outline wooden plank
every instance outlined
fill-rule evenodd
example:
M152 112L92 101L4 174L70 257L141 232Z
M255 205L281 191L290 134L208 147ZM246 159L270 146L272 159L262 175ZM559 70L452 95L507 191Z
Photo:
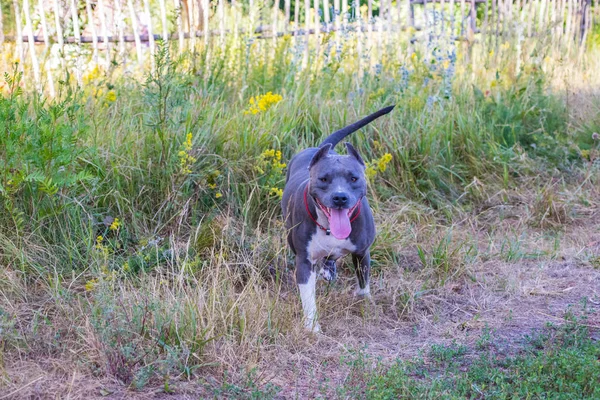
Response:
M63 37L64 37L61 23L60 19L62 14L62 9L57 0L53 0L54 5L55 25L57 36L57 40L59 45L60 59L61 65L63 70L65 70L65 61L63 56L64 52L64 41Z
M42 0L38 0L38 11L40 15L40 22L42 26L45 48L46 46L46 51L48 51L50 47L50 42L48 32L48 27L44 10ZM0 25L1 27L1 22Z
M178 46L179 54L182 54L184 50L184 40L183 21L182 17L183 7L181 0L174 0L177 13L177 17L176 21L178 34Z
M231 13L233 17L234 22L233 23L233 32L235 40L235 43L238 43L237 39L239 35L238 12L238 2L235 0L231 0Z
M304 23L305 29L307 29L308 30L310 26L310 0L305 0L304 2L305 14L305 18Z
M24 72L24 66L25 62L24 57L23 32L22 26L21 15L19 4L17 0L13 0L13 7L15 16L16 24L17 35L16 44L16 49L19 61L19 65L21 72ZM23 73L23 80L25 80L25 76Z
M470 20L470 35L474 35L476 31L476 14L477 16L476 9L476 5L475 0L471 0L470 11L471 11Z
M441 0L440 5L440 14L441 18L440 29L440 36L444 35L445 27L445 20L446 16L445 15L445 11L446 7L445 0Z
M285 18L284 29L286 32L289 31L289 28L291 20L291 0L285 0L284 6Z
M451 17L450 15L451 21L450 36L453 37L456 35L455 30L455 17L456 11L455 0L450 0L450 9ZM493 1L495 0L491 0Z
M297 31L299 28L299 24L300 6L301 2L297 0L295 0L294 3L294 31Z
M77 39L81 36L80 31L77 8L75 2L75 0L71 0L70 2L71 10L71 16L73 23L74 35ZM76 40L79 42L79 39Z
M277 32L278 17L279 11L278 0L274 0L273 2L272 11L272 32L275 33ZM275 43L277 36L278 35L274 34L273 35L273 40ZM275 50L275 46L273 46L273 51Z
M484 19L482 29L482 33L484 46L488 47L487 46L488 44L487 42L489 34L488 30L489 28L489 5L487 1L484 4Z
M138 64L141 65L143 64L143 55L141 41L137 21L137 16L133 4L133 0L127 0L133 32L133 36L135 43Z
M119 55L122 62L125 62L126 56L124 37L124 21L123 0L115 0L116 12L115 20L117 25L117 29L119 38Z
M343 18L340 9L340 0L334 0L333 9L333 15L334 27L336 30L339 29L340 23L340 19Z
M163 41L167 42L169 37L169 35L167 23L167 16L165 0L159 0L159 6L161 18L162 31L163 35L162 34Z
M221 45L225 44L224 43L225 22L224 3L225 0L219 0L218 3L219 23L219 30Z
M464 36L465 34L464 24L465 16L465 0L461 0L460 7L460 36Z
M315 0L313 1L314 13L314 26L315 34L317 37L317 46L319 43L320 26L319 5L319 0Z
M98 42L96 30L91 5L91 0L85 0L86 10L88 18L88 27L89 27L93 42L92 49L93 47L93 55L92 57L95 63L98 64Z
M111 64L110 45L108 40L108 30L106 20L106 16L104 4L104 0L98 0L98 10L100 15L100 19L103 38L104 48L106 55L106 68L108 69Z
M147 28L149 40L149 44L151 57L151 61L152 69L154 69L154 58L156 50L155 42L155 38L153 34L153 30L151 14L149 3L149 0L143 0L144 10L148 18L147 23Z
M210 35L209 23L210 23L209 19L210 11L210 5L209 0L202 0L203 23L204 35L204 41L207 46Z
M30 14L29 0L23 0L23 10L25 15L29 48L30 55L32 63L34 78L37 90L41 92L41 80L39 63L37 57L33 37L33 27L32 20Z
M344 26L348 23L349 15L348 0L342 0L341 10L340 10L342 21L342 25Z
M0 46L2 46L4 42L5 39L4 34L3 17L3 13L1 5L0 8Z

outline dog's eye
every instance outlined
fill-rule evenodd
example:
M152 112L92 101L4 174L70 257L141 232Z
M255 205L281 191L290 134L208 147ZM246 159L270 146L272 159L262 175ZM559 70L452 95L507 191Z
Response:
M327 178L326 177L322 177L318 179L320 180L320 181L325 183L327 182Z
M358 180L358 178L356 177L351 177L351 182L357 182Z

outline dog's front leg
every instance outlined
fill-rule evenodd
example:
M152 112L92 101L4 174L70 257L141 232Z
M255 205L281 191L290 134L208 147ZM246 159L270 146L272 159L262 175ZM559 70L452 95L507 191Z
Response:
M356 296L370 297L369 277L370 273L370 253L368 249L364 254L353 254L352 257L353 263L357 274L358 286L355 292Z
M296 279L299 289L304 317L304 327L310 331L315 332L320 332L320 327L317 320L316 291L316 273L310 261L303 254L297 254L296 259Z

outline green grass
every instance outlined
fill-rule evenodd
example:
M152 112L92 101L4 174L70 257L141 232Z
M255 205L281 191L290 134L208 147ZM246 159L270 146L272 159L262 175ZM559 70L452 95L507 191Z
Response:
M341 398L380 399L416 398L423 399L445 398L450 399L475 398L496 399L529 398L566 399L594 399L600 397L600 390L597 383L600 378L600 344L590 338L587 328L574 321L560 327L550 325L544 332L525 337L529 344L522 348L513 349L514 355L502 355L490 350L465 358L466 347L453 344L449 346L439 345L432 346L427 361L420 359L411 361L399 360L389 367L360 356L352 359L350 377L345 385L338 389L338 394Z

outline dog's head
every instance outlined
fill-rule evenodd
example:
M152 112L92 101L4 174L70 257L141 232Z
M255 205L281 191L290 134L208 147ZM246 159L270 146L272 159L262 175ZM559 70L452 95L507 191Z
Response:
M354 147L349 143L345 143L349 155L328 154L333 146L329 144L322 146L313 157L309 165L310 185L310 195L315 199L318 209L328 218L329 228L334 237L341 239L347 238L351 232L350 218L361 200L366 195L367 185L365 174L365 163Z

